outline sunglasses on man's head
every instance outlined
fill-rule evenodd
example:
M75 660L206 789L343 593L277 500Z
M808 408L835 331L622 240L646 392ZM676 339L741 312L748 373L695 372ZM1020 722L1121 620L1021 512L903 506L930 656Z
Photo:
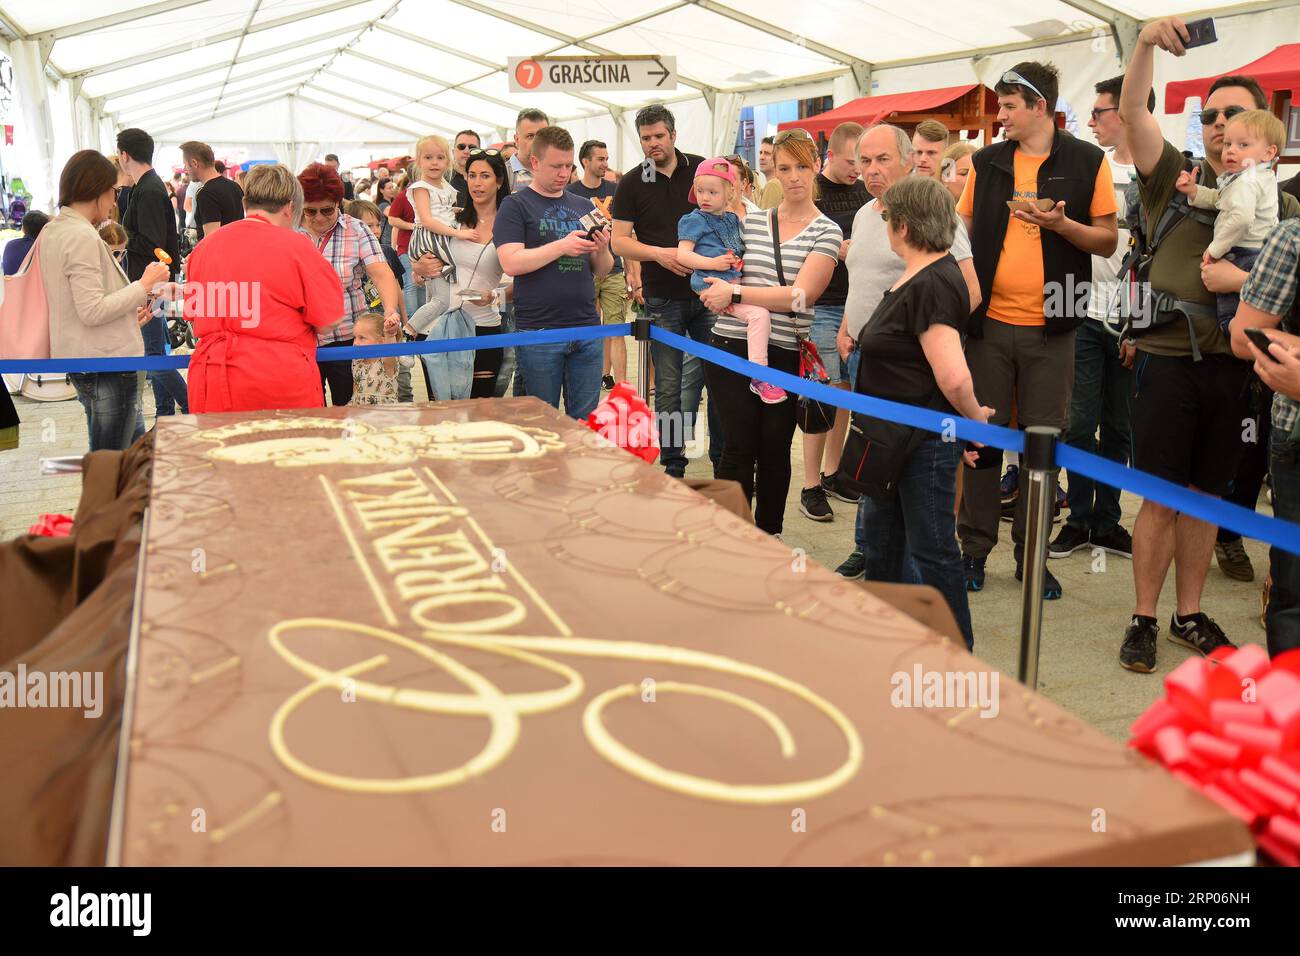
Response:
M1230 119L1239 114L1246 111L1244 107L1235 105L1222 109L1205 109L1200 112L1200 120L1203 126L1208 126L1216 123L1220 113L1223 114L1225 121Z
M314 207L303 207L303 215L306 217L325 217L331 215L337 209L336 205L318 208Z
M1031 83L1016 71L1007 71L1001 77L1000 82L1004 85L1018 85L1026 87L1034 93L1037 98L1034 102L1035 104L1039 98L1046 102L1046 97ZM1027 105L1033 106L1027 100Z

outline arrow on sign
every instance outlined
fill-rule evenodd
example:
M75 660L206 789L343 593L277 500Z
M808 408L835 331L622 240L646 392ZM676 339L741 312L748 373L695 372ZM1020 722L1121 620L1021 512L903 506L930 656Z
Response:
M662 63L656 59L656 64L659 68L659 70L650 70L647 75L652 77L657 76L661 77L655 87L662 86L665 81L670 74L670 71L663 67Z

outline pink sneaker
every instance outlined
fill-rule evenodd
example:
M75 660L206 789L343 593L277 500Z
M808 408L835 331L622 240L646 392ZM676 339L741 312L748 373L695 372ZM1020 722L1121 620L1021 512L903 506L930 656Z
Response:
M766 404L777 404L787 399L787 394L783 389L757 379L751 379L750 390L760 398Z

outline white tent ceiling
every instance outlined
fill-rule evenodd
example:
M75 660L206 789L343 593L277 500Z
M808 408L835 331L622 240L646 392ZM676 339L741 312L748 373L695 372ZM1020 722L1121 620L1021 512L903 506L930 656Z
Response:
M904 5L851 0L827 0L798 4L783 0L296 0L169 0L141 5L120 0L5 0L0 5L0 27L17 39L36 39L49 68L118 128L134 124L158 131L197 129L221 117L242 117L249 138L331 141L339 132L330 122L331 110L346 120L374 124L383 139L470 127L485 133L509 128L524 98L507 90L506 56L554 53L670 54L677 56L681 85L667 100L703 97L711 110L716 96L846 77L859 92L869 89L871 71L1098 36L1129 45L1139 20L1197 9L1204 0L1000 0L995 5L933 0L913 12ZM589 95L533 94L525 99L560 120L610 116L648 100L650 94L607 92ZM268 130L268 104L289 96L320 108L306 111L294 131ZM1218 8L1253 9L1283 5L1228 2ZM308 129L302 119L324 124Z

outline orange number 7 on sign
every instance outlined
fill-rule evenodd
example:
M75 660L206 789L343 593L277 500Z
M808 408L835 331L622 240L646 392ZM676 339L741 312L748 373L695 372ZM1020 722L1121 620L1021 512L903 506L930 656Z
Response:
M540 84L542 77L542 70L540 65L537 61L529 59L520 62L516 68L516 80L522 86L528 89L533 89Z

